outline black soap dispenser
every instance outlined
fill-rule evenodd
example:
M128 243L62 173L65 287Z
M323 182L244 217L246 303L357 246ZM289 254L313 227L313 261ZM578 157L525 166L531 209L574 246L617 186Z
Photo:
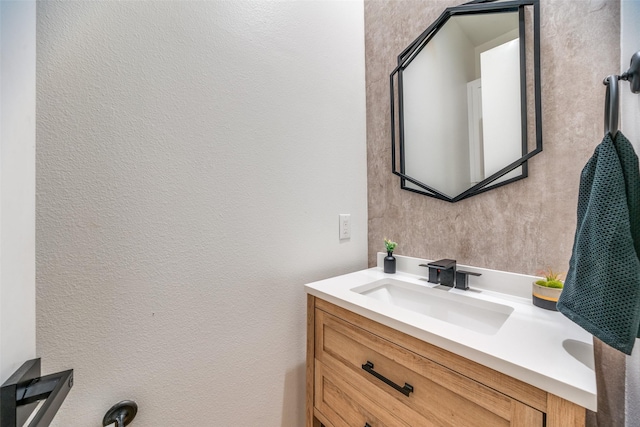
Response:
M384 272L386 273L395 274L396 272L396 259L392 254L392 252L387 252L387 256L384 259Z
M393 250L397 247L397 243L392 241L388 239L384 239L385 245L387 251L387 255L384 259L384 272L390 274L396 274L396 260L393 254Z

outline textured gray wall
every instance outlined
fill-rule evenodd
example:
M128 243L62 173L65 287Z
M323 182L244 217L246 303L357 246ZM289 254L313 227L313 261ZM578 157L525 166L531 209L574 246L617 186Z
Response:
M580 171L603 136L602 122L604 95L603 77L617 71L619 64L619 7L618 0L541 0L542 119L544 151L529 161L529 178L453 204L402 190L398 178L391 173L389 101L389 74L396 64L396 56L449 6L457 5L460 1L394 1L365 1L369 230L369 265L375 265L375 253L384 250L383 239L387 237L399 243L396 253L432 259L453 258L464 264L528 274L549 266L562 271L567 271L575 230L577 197Z

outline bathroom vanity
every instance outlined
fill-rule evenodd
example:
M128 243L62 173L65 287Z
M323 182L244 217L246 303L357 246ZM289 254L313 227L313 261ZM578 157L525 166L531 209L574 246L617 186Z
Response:
M465 270L483 274L470 282L471 290L441 289L428 282L419 265L428 261L409 257L397 257L399 273L386 274L378 267L305 285L308 295L307 320L307 396L306 427L378 426L534 426L561 427L584 426L587 408L595 411L596 395L591 336L558 313L534 307L529 298L532 277L465 266ZM379 253L379 266L384 255Z

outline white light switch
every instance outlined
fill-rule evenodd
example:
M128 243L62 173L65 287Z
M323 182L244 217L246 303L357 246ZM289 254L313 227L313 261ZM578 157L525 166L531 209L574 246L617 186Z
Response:
M350 214L339 214L339 236L340 240L350 239L351 233Z

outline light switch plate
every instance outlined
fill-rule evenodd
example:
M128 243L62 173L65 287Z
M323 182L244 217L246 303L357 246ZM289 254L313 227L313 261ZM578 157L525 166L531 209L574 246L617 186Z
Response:
M339 214L339 239L341 240L350 239L351 235L351 231L350 214Z

